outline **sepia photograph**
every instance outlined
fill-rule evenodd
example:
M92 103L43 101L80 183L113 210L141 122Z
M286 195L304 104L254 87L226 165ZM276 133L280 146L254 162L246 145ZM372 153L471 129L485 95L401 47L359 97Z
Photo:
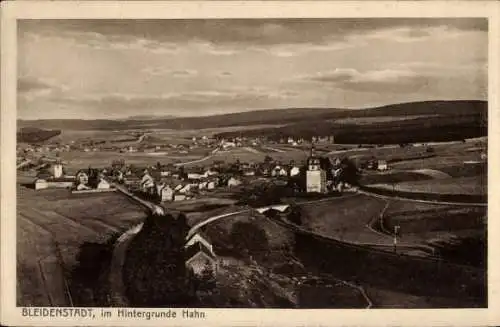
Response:
M492 153L492 107L499 104L492 99L492 21L486 16L382 17L341 17L274 15L179 15L174 12L171 17L86 16L29 18L20 16L13 23L15 43L10 92L14 108L2 106L2 126L12 131L11 147L2 132L2 237L10 236L11 273L2 275L14 284L11 301L23 319L75 319L82 323L112 322L185 323L207 325L229 309L269 309L276 322L317 308L319 313L371 312L417 312L411 309L474 309L483 316L493 304L495 274L490 257L488 189L494 187L487 165ZM258 320L261 311L247 311L249 322Z
M488 27L486 19L410 19L373 18L369 19L141 20L22 20L18 22L17 221L17 289L19 306L91 306L255 308L487 308L486 250L487 230L487 64Z

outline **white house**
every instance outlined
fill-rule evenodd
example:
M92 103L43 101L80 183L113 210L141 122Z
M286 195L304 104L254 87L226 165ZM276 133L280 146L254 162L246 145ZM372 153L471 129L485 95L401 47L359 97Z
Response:
M236 147L236 143L232 142L223 142L222 144L222 148L225 149L231 148L232 147Z
M48 184L48 182L44 179L39 179L35 180L35 190L46 189L49 187Z
M200 277L204 276L208 272L214 277L217 272L218 267L217 262L217 258L210 243L205 239L201 237L197 237L198 233L190 239L186 245L186 255L187 259L185 263L187 269L193 272L195 276Z
M111 187L111 186L105 179L101 178L97 186L97 189L110 189Z
M205 176L214 176L220 174L216 171L211 169L209 169L205 171Z
M144 192L148 192L152 190L150 189L154 189L155 185L154 180L150 174L146 172L144 176L142 177L140 185L141 185L141 190Z
M379 160L378 162L377 169L381 171L384 171L388 169L388 165L386 160Z
M159 191L158 193L162 202L171 201L173 200L174 195L174 191L170 186L166 185L164 185Z
M298 175L299 175L300 171L300 168L296 166L295 166L291 168L290 171L290 176L292 177Z
M216 185L215 181L210 181L208 182L207 183L207 189L211 190L215 189Z
M178 193L174 193L172 198L174 202L175 201L183 201L188 199L187 195L185 194Z
M188 179L194 179L192 180L201 179L208 177L209 176L205 173L203 174L197 173L188 173Z
M255 170L254 170L250 168L246 169L245 169L243 173L244 176L255 176Z
M182 185L181 183L181 188L178 189L178 192L184 194L188 193L191 189L191 184Z
M228 181L227 183L228 187L232 187L237 186L241 184L241 181L240 180L235 178L236 177L231 177Z
M275 166L271 173L272 176L287 176L287 170L282 167L278 165L279 166Z

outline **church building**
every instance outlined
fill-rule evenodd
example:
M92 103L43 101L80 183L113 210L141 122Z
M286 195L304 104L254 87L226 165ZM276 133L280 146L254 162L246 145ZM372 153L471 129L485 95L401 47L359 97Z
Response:
M322 158L315 155L314 143L311 148L310 156L307 160L306 183L306 191L309 193L327 193L326 180L326 170L322 166Z

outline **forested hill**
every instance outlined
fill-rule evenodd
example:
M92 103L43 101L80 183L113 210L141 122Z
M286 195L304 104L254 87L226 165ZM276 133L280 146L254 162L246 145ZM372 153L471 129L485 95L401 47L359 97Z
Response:
M61 130L44 130L39 128L31 127L25 127L17 132L17 141L19 142L32 143L36 143L45 141L53 137L57 136L61 134Z
M272 109L210 116L177 118L139 119L113 120L80 120L76 119L66 120L38 120L34 121L24 120L18 120L18 126L22 127L33 126L48 129L77 130L106 130L151 128L162 129L194 129L267 124L278 125L292 125L306 122L312 126L318 122L334 122L338 119L368 117L398 117L422 115L448 117L474 117L483 121L487 121L487 102L483 101L427 101L389 105L381 107L365 109L306 108Z
M377 144L397 144L417 142L448 141L461 140L467 138L487 136L487 102L477 101L450 101L448 102L428 102L401 104L366 110L351 111L347 117L342 114L320 117L311 117L300 122L293 123L277 128L267 128L248 130L240 132L229 132L217 134L219 138L230 138L238 136L255 137L267 137L271 139L278 140L289 137L309 139L315 136L334 136L336 143L354 144L358 143ZM383 119L365 119L378 117Z

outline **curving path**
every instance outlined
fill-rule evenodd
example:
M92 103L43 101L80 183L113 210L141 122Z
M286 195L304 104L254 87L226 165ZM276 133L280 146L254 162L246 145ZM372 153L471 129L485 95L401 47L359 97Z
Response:
M219 148L215 148L211 153L211 154L202 158L191 161L190 161L179 163L174 164L174 166L178 167L187 165L192 164L194 164L206 161L212 158L219 150Z
M398 200L411 202L422 203L432 204L439 205L445 205L464 206L487 207L489 203L478 203L480 202L475 203L471 202L472 203L462 202L451 202L441 201L427 200L415 199L396 196L381 195L376 193L363 190L358 190L358 193L363 194L374 197L387 200Z
M122 306L127 301L125 296L122 272L127 248L134 236L141 231L143 225L141 223L125 233L117 240L113 253L110 271L111 296L115 304ZM386 200L386 205L382 211L375 219L381 222L391 200L402 200L423 203L451 205L484 206L488 204L480 203L459 203L434 201L411 199L397 197L385 196L365 191L358 190L357 192L349 196L345 196L338 198L328 198L316 200L299 202L296 204L307 204L321 202L332 201L362 194ZM288 222L282 221L289 228L293 228L339 242L360 246L393 247L393 239L390 235L379 232L372 228L372 224L377 223L377 221L371 221L365 227L369 229L375 235L379 236L375 242L364 242L348 241L330 236L310 231L295 225ZM283 207L283 203L259 208L249 208L240 210L211 217L192 226L188 233L188 238L202 227L219 220L247 212L255 211L262 213L276 206ZM118 190L139 203L151 211L163 211L163 208L142 199L134 195L120 185L114 185ZM397 248L412 250L424 250L433 252L433 248L425 245L406 243L399 243ZM211 155L201 159L181 164L180 165L208 160L216 151Z

